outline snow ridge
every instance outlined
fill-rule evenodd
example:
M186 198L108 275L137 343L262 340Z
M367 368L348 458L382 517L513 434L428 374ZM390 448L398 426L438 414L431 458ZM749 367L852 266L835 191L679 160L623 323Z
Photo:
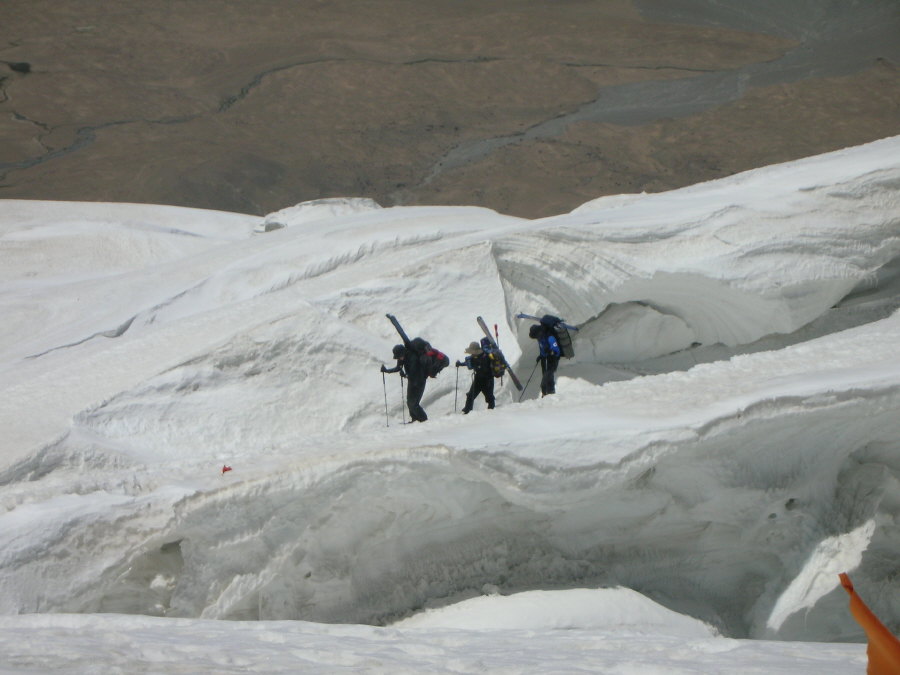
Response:
M499 590L625 587L733 636L837 640L859 637L850 621L833 619L843 592L816 581L836 561L857 564L853 579L859 587L890 586L890 571L878 562L898 555L893 527L900 503L900 367L896 362L900 254L900 137L673 192L598 200L565 216L529 222L477 208L393 208L348 200L288 210L277 216L286 227L266 229L260 219L118 207L95 222L87 209L67 231L64 205L0 204L1 254L13 258L27 240L32 263L49 254L33 285L24 266L0 285L0 307L17 318L0 336L3 443L0 468L0 612L117 612L211 619L284 619L385 624L431 606ZM519 393L503 388L497 410L454 416L458 374L449 369L427 387L428 425L400 426L401 384L378 373L397 337L383 315L388 310L455 359L477 334L476 314L498 325L501 345L524 380L534 366L534 347L516 311L553 312L579 325L575 361L564 364L556 396L515 403ZM117 245L139 249L124 267L94 257L93 246L116 232L115 217L143 224L122 229ZM69 241L65 255L44 246L62 231ZM872 604L890 614L893 597L885 593ZM110 340L81 339L123 325Z

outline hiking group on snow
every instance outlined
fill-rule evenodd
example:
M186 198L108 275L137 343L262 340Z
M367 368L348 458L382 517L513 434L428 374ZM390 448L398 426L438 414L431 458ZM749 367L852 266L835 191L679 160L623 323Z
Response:
M381 366L384 381L384 374L400 373L402 392L404 378L407 383L405 396L411 422L423 422L429 419L421 404L428 377L434 377L449 364L449 358L421 337L409 338L394 315L386 314L404 343L393 346L393 355L397 365L392 368ZM472 372L472 383L466 395L462 414L469 414L478 396L482 394L489 410L495 408L494 380L508 374L516 387L523 395L531 379L523 386L507 361L483 319L479 316L477 321L485 335L479 342L473 341L464 350L467 356L455 363L457 370L457 389L459 368L463 367ZM529 328L529 337L537 341L538 351L535 368L540 364L542 373L540 388L542 397L555 393L555 374L561 357L571 358L574 354L568 331L578 329L551 315L538 316L518 314L516 318L525 318L539 321ZM385 412L387 417L387 394L385 381Z

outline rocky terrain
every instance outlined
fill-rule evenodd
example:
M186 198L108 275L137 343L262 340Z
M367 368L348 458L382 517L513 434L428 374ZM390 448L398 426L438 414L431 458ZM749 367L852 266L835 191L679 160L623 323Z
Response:
M87 0L5 0L0 31L0 198L158 203L264 214L305 200L344 196L370 197L382 204L471 204L529 218L557 214L604 194L665 190L900 133L900 5L894 0L863 0L859 2L702 0L217 0L98 3Z

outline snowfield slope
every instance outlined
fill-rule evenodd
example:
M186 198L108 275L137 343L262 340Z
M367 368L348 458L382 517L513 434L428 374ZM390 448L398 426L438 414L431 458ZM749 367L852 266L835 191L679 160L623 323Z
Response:
M178 617L389 623L427 605L481 593L486 584L501 590L627 586L728 635L829 641L860 638L837 584L837 571L854 570L854 581L895 629L900 618L900 597L890 564L900 549L900 363L896 358L900 317L900 137L663 194L603 198L560 217L531 221L466 207L381 208L366 199L309 203L263 218L165 207L0 201L0 307L6 318L0 334L0 425L0 612L118 612ZM533 382L522 402L506 382L496 410L453 415L468 376L449 369L429 383L424 403L431 419L424 425L401 426L401 384L378 373L398 339L384 312L456 359L478 334L476 314L498 325L500 343L524 382L534 367L535 349L517 312L552 312L579 326L575 359L562 367L557 396L536 400Z

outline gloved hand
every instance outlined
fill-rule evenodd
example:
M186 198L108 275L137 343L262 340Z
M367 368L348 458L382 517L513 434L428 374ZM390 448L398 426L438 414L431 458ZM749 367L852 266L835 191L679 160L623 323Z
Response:
M382 373L385 373L387 369L386 368L384 364L382 364L380 369Z
M465 364L457 360L455 364L456 367L458 368L464 365Z
M536 363L538 363L540 362L542 357L539 354L536 358Z

